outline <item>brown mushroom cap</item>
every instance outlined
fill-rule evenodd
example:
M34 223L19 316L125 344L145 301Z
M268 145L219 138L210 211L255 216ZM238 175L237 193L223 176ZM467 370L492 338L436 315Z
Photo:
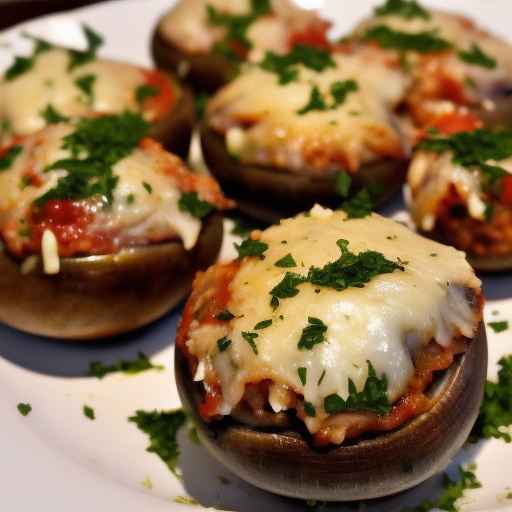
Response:
M43 273L41 258L37 258L35 270L22 275L20 263L12 259L3 249L0 253L0 321L19 330L38 335L69 340L84 340L112 336L141 327L157 319L177 305L189 292L195 272L212 264L218 255L222 240L222 216L217 212L204 219L196 246L190 251L186 251L180 240L128 249L112 255L69 258L61 258L61 271L55 275L47 275Z
M219 182L223 190L227 195L236 199L240 209L250 216L266 221L272 222L310 208L316 203L332 207L340 206L341 199L336 193L336 177L342 169L332 171L323 175L313 175L306 170L299 172L292 172L268 166L242 164L228 153L224 136L211 129L206 122L201 124L201 139L203 154L208 167ZM377 206L382 205L399 192L407 171L408 160L384 159L363 166L352 177L351 194L363 188L374 191L374 199Z
M193 54L184 51L171 42L162 34L158 24L153 33L151 44L151 50L153 58L158 67L175 73L192 86L194 90L212 93L230 80L231 80L235 72L232 64L225 58L221 55L212 52L208 53L199 53Z
M189 89L180 85L175 76L169 73L164 73L171 82L176 95L176 101L172 108L165 115L155 122L151 124L149 136L160 142L166 150L178 155L185 160L188 156L192 134L195 123L195 110L194 97Z
M430 411L413 419L397 430L370 438L363 438L348 444L326 450L315 450L297 431L259 430L230 421L206 424L199 416L197 408L202 396L199 384L192 382L186 360L178 349L175 353L175 371L178 389L183 405L193 417L202 443L216 459L241 478L258 487L277 494L303 499L333 501L345 501L375 498L393 494L417 485L444 468L466 440L477 417L485 386L487 365L487 345L485 327L481 324L466 353L456 360L433 387L432 393L440 399Z

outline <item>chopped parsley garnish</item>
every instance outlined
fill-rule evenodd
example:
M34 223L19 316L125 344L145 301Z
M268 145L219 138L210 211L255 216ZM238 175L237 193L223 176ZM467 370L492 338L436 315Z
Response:
M22 34L34 42L34 46L32 54L30 57L21 57L19 56L15 57L13 64L7 69L4 75L4 79L7 81L13 80L33 68L37 56L51 49L52 45L45 40L25 34Z
M257 355L258 351L256 343L254 340L259 336L258 333L250 332L242 332L241 334L242 336L247 342L250 346L253 352Z
M90 105L92 105L94 101L94 95L93 86L96 80L96 76L92 74L88 74L90 75L85 75L76 79L74 83L83 93L85 97L86 102Z
M91 420L95 420L96 418L94 409L87 405L84 405L83 408L83 412L84 416L85 416Z
M395 15L409 20L416 18L421 18L426 20L430 19L430 13L414 0L387 0L382 6L376 7L374 11L377 16Z
M160 93L159 88L148 84L143 84L136 88L135 93L135 98L139 105L143 105L146 99L156 96Z
M312 350L316 344L320 344L326 340L325 335L327 331L327 326L320 319L313 317L308 317L308 321L309 325L304 328L302 332L301 337L298 343L298 348L302 350Z
M372 279L381 274L391 273L397 270L403 271L404 267L398 263L388 260L381 253L374 251L363 251L356 255L348 250L349 241L341 239L336 243L341 251L341 255L339 259L333 262L326 264L323 268L311 267L308 276L308 281L315 285L333 288L338 291L351 287L356 287L361 288Z
M179 430L185 425L187 418L183 411L180 409L173 411L154 411L150 412L141 410L136 411L135 416L130 417L129 421L135 423L139 429L148 435L150 439L150 444L146 451L157 454L160 458L175 475L178 475L177 470L177 465L180 453L177 441L177 435Z
M69 121L69 118L61 114L49 103L44 110L40 112L40 116L44 119L47 124L55 124Z
M269 320L264 320L259 322L254 326L254 330L261 330L267 328L272 325L272 319L267 319Z
M279 79L279 84L284 85L289 83L297 79L299 74L298 66L301 65L309 69L319 72L323 71L328 68L335 68L336 64L329 52L315 47L300 44L295 46L287 55L279 55L269 51L268 50L260 66L264 69L277 75Z
M237 250L239 259L246 257L258 256L262 257L264 253L268 248L268 244L257 240L247 239L243 240L241 244L234 244L236 250Z
M11 133L12 131L12 126L10 121L6 118L0 120L0 133L3 134L7 135Z
M103 363L98 361L94 361L89 364L88 376L96 377L100 379L104 378L107 374L119 372L132 375L140 373L147 370L157 370L159 371L164 370L164 366L160 365L154 365L144 353L139 352L136 359L130 360L125 360L121 359L110 365L106 365Z
M478 129L471 132L463 132L444 137L435 133L418 144L418 148L437 153L442 153L446 151L451 151L453 155L452 159L453 163L469 169L475 168L480 170L484 181L483 185L489 190L499 189L502 178L509 174L500 166L487 164L488 160L500 161L512 156L512 130L504 130L492 131L484 129Z
M495 59L484 53L478 44L473 43L470 50L466 51L459 51L458 55L460 59L469 64L482 67L488 69L494 69L497 67L497 63Z
M7 69L4 76L6 81L10 81L14 79L23 74L32 68L34 64L34 57L24 57L16 56L14 61L12 65Z
M368 376L362 391L358 392L354 383L349 377L348 381L349 395L346 400L342 398L336 393L327 396L324 400L324 405L325 411L329 414L334 414L348 410L367 410L375 412L379 415L384 415L392 409L387 396L387 390L388 384L386 375L384 373L381 378L378 377L370 361L367 361L368 367Z
M512 354L501 358L498 362L499 369L497 382L487 381L485 388L483 401L480 408L480 412L470 437L474 440L492 437L502 439L508 443L512 442L512 435L502 427L509 427L512 423Z
M276 285L271 291L270 294L272 296L271 301L271 305L275 310L279 305L279 299L290 298L296 296L299 292L297 286L303 283L307 282L307 278L298 274L291 272L286 272L286 273L281 282Z
M498 321L494 322L489 322L488 324L492 329L495 333L498 333L506 331L509 327L509 325L508 321Z
M300 116L312 111L321 111L334 110L345 101L346 97L350 92L354 92L358 90L358 84L353 80L347 80L345 81L335 81L330 87L330 93L332 96L333 100L331 104L327 103L319 89L318 86L314 85L311 90L310 97L307 104L296 113Z
M303 407L304 405L304 410L305 414L309 417L315 417L316 415L316 410L313 404L307 401L304 401Z
M348 197L350 188L352 181L351 176L345 171L340 171L336 178L336 192L340 197L344 198Z
M437 36L436 31L427 31L415 33L396 31L384 25L378 25L367 30L364 35L364 39L377 42L382 48L398 50L402 52L409 51L415 51L419 53L430 53L443 51L452 48L451 43Z
M299 367L297 371L299 378L300 381L303 386L305 386L307 382L307 368L305 367Z
M227 33L225 39L214 46L214 50L235 63L241 60L241 56L237 50L239 49L244 52L253 47L247 36L247 32L250 26L260 17L270 13L271 9L270 0L251 0L251 10L248 14L238 15L234 15L226 13L220 11L212 5L207 5L207 11L208 21L211 25L225 28Z
M195 218L201 219L205 217L215 209L214 206L206 201L201 200L196 191L192 192L188 192L182 193L178 203L179 210L183 212L187 212L191 214Z
M475 465L470 465L466 471L460 465L458 469L460 477L458 481L451 480L446 473L443 476L443 490L440 496L435 501L427 500L413 508L407 508L402 510L402 512L428 512L432 510L437 509L449 512L457 512L458 510L455 504L457 500L463 496L465 490L480 488L481 484L476 477L474 473Z
M32 408L30 404L28 403L18 403L17 408L19 412L22 416L27 416L32 410Z
M222 321L228 321L236 317L232 314L229 310L225 309L217 314L215 317L215 319Z
M217 345L220 352L222 352L226 350L231 344L232 342L233 341L226 337L220 338L222 339L217 340Z
M103 44L103 38L91 28L83 23L82 28L87 44L87 48L85 51L73 50L75 49L69 50L70 61L68 66L68 70L72 70L77 67L81 66L95 59L97 51Z
M0 158L0 171L4 171L10 168L13 164L15 159L20 155L24 148L20 145L15 145L5 152Z
M319 86L314 85L311 90L310 97L307 104L296 112L300 115L303 115L311 111L324 111L328 109L327 104L324 99L318 87Z
M331 109L333 109L344 103L347 96L350 92L355 92L359 90L359 87L356 81L352 80L347 80L343 81L337 81L332 84L330 88L330 91L334 101L333 105L331 105Z
M136 199L134 194L132 193L131 193L127 195L126 199L126 203L129 205L131 205L135 203L135 199Z
M319 379L318 380L317 385L320 386L324 379L326 374L326 370L324 369Z
M146 191L148 194L152 194L153 190L152 186L148 183L144 181L145 182L142 182L143 187Z
M370 194L367 189L363 188L352 197L346 200L342 203L341 207L346 213L348 219L357 218L363 218L367 216L371 215L374 205L372 200Z
M277 261L274 265L277 267L284 268L292 268L297 266L295 261L291 253L289 253Z
M36 200L35 205L40 206L49 200L74 199L84 199L94 196L100 196L105 203L110 203L113 198L113 191L117 184L119 178L114 176L112 168L117 162L131 153L136 147L138 143L147 133L149 126L140 115L128 112L118 115L109 115L92 118L84 118L79 121L74 132L64 137L62 149L71 151L71 158L60 160L46 168L45 173L54 170L67 170L67 175L59 178L56 185Z
M337 244L341 251L341 255L338 260L327 264L323 268L311 267L306 277L292 272L287 272L281 281L270 291L271 299L270 305L275 309L279 306L279 299L295 297L299 292L298 286L307 282L319 286L333 288L338 291L351 287L362 287L377 275L394 272L396 270L404 270L403 265L386 259L381 253L374 251L365 251L358 254L351 253L348 248L348 240L339 239Z

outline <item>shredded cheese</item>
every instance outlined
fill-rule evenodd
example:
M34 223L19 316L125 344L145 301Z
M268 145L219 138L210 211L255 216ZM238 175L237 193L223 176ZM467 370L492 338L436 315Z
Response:
M58 248L58 243L56 238L54 234L50 229L46 229L43 233L42 240L42 255L44 272L49 275L58 274L60 271L60 262Z

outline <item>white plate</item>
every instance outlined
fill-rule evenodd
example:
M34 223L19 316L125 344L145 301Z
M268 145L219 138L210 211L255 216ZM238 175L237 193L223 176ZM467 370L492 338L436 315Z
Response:
M245 511L276 510L288 512L307 509L305 503L272 496L242 482L209 457L202 448L191 443L184 431L180 439L183 482L178 481L155 455L145 452L148 440L127 418L140 408L148 410L179 407L179 403L172 373L174 335L179 313L175 312L149 328L112 343L82 346L53 342L24 335L5 327L0 328L0 509L9 512L40 510L87 512L91 510L132 512L185 511L202 508L175 503L177 496L192 496L206 507ZM173 0L139 0L113 2L33 21L0 34L0 70L9 64L13 54L28 50L27 42L18 36L22 30L67 45L82 45L80 22L87 22L107 37L101 54L149 66L149 37L153 24ZM512 510L512 502L505 497L512 486L512 446L495 439L463 450L448 470L454 476L457 464L475 461L482 488L468 493L461 501L463 511ZM140 349L167 367L164 372L147 372L138 376L114 375L101 380L83 377L91 360L110 362L120 357L130 358ZM510 0L451 0L449 6L472 15L481 23L506 36L512 12ZM502 276L484 279L488 303L486 309L486 320L512 319L512 277ZM323 12L337 21L335 31L340 34L371 9L372 1L336 0L316 1L302 0L303 4L323 4ZM439 476L399 496L360 505L359 510L391 512L435 496L441 487ZM512 351L510 331L499 334L489 333L490 355L490 377L496 374L496 362L502 354ZM15 407L20 402L31 402L34 411L23 418ZM84 403L95 408L97 419L91 422L81 413ZM338 504L326 509L340 511L355 509ZM448 2L432 1L433 5L441 6Z

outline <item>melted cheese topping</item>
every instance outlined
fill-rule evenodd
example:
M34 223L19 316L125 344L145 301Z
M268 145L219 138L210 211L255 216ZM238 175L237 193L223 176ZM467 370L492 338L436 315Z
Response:
M458 334L472 338L479 321L474 304L466 293L468 289L476 294L480 294L480 284L462 252L418 236L400 224L375 214L369 218L348 220L343 212L334 212L316 207L309 216L302 215L286 220L262 233L261 240L270 245L263 259L246 257L230 285L231 298L227 306L236 318L221 325L192 323L187 344L188 350L208 367L214 370L220 381L223 399L221 414L229 414L242 398L246 384L270 379L274 386L283 386L294 391L317 408L319 421L309 418L306 422L311 432L318 430L323 412L323 399L334 392L345 399L349 396L348 379L352 379L359 391L363 388L367 378L367 361L371 361L379 377L384 373L388 380L388 399L393 402L403 395L414 372L413 358L432 339L447 347ZM298 286L299 292L294 298L280 299L280 306L274 312L270 304L270 290L281 281L287 270L304 275L312 265L319 267L338 259L340 253L335 241L340 239L347 239L352 253L375 249L391 261L405 260L405 270L377 276L362 288L349 288L341 292L307 283ZM310 350L299 350L297 345L309 316L321 319L327 327L326 340ZM298 267L285 269L276 267L274 263L289 253L295 258ZM257 333L257 356L241 334L246 331ZM286 407L271 385L271 406L277 411ZM225 352L219 352L216 341L224 335L233 341ZM255 332L255 323L272 318L272 326ZM301 383L297 371L301 367L307 368L307 385ZM323 382L317 383L325 370Z
M206 53L210 51L214 44L224 39L226 35L225 28L213 26L208 22L207 6L211 5L219 11L232 15L244 15L250 12L251 0L181 0L161 21L159 27L161 34L175 45L189 53ZM271 0L273 15L262 16L249 26L247 37L252 44L252 49L249 53L248 60L252 61L259 60L266 50L284 54L289 49L288 40L291 33L304 31L310 25L323 23L316 13L299 8L288 0Z
M502 84L507 85L512 75L512 49L509 43L480 29L472 20L450 12L431 10L429 19L418 18L408 19L398 16L375 16L364 21L355 29L354 33L360 36L365 34L367 30L375 26L384 25L394 30L403 32L414 33L435 31L435 35L454 45L455 51L441 53L443 62L427 62L425 67L419 70L419 80L431 80L440 65L444 74L462 83L469 81L473 86L468 89L467 94L479 92L483 96L492 96L497 85ZM461 60L457 55L458 51L470 51L476 42L484 53L496 60L498 65L495 69L489 69L476 65L472 65ZM414 64L414 52L407 52L408 64ZM433 108L442 109L444 105L432 105ZM418 87L427 88L426 84L418 83Z
M91 112L120 113L126 110L139 111L140 107L135 99L135 89L145 83L144 73L141 69L128 64L102 59L95 60L69 71L68 67L70 59L66 49L53 49L39 55L35 60L34 68L11 81L0 80L0 118L9 121L13 133L21 135L33 133L44 127L46 123L41 114L48 105L52 105L58 112L66 116L80 116ZM91 102L77 86L75 80L91 74L96 77L92 87L93 97Z
M460 197L466 204L469 215L477 220L484 220L486 209L485 195L483 191L480 172L476 169L469 169L453 163L453 155L450 151L440 154L423 151L417 151L411 163L407 177L410 211L415 222L423 231L430 231L434 229L436 222L436 217L439 205L453 186ZM497 165L512 174L512 158L497 162L493 161L486 162L491 165Z
M137 148L127 157L119 161L113 168L113 172L119 179L114 191L112 204L105 209L94 199L85 201L87 210L94 215L94 220L87 228L90 233L105 234L113 238L113 246L124 247L180 237L186 249L191 249L196 243L201 227L201 221L187 212L179 211L178 202L182 193L169 166L180 167L179 172L188 174L180 160L160 150ZM25 222L34 200L55 186L59 177L66 175L66 171L58 170L44 172L45 168L58 160L70 157L70 153L61 149L63 138L75 129L69 124L51 125L44 130L26 138L23 144L23 152L17 157L9 170L0 173L0 228L6 238L18 240L17 232L24 226L19 224L21 218ZM41 179L41 185L20 186L27 171ZM200 198L205 195L199 190Z
M318 73L300 66L299 79L285 85L279 85L277 76L258 67L251 67L217 93L208 105L208 117L210 125L218 131L228 133L228 143L236 138L236 147L231 146L243 162L283 167L292 171L306 169L323 172L345 166L355 172L362 163L375 160L382 156L400 157L405 153L404 145L392 112L404 96L409 81L401 71L390 69L379 58L378 52L366 52L360 55L333 55L337 67ZM359 89L347 95L345 101L336 108L323 111L315 110L302 115L296 113L308 104L313 84L317 85L328 104L333 103L329 91L335 81L355 80ZM232 129L238 130L233 138Z

